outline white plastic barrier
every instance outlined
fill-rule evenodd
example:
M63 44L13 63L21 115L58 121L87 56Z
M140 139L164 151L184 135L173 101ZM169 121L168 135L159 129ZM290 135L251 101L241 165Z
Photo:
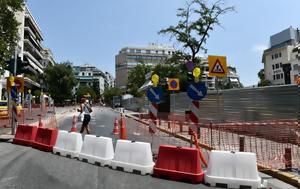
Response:
M68 155L72 158L78 157L78 155L81 149L82 145L82 137L80 133L70 132L72 133L70 133L66 131L59 130L57 140L55 145L53 148L53 153L58 154L58 153L63 156L68 156Z
M116 169L119 167L123 168L125 172L130 172L139 171L143 175L150 174L152 173L154 164L152 154L150 143L139 142L124 140L118 140L116 146L115 154L114 158L111 163L111 168Z
M80 153L79 154L79 160L85 160L90 163L94 164L98 163L103 166L108 165L110 165L112 158L113 160L114 154L112 139L111 138L103 137L97 137L94 135L85 135L85 136L82 148Z
M250 187L253 189L262 188L261 179L258 174L257 164L256 160L256 156L254 153L242 152L218 151L213 150L210 154L210 157L207 170L206 170L204 179L206 183L213 187L217 186L231 188Z

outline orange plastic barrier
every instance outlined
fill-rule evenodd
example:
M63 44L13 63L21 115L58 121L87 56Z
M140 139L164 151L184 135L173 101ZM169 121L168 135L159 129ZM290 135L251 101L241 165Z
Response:
M53 150L53 146L55 145L58 132L58 130L53 128L45 128L39 127L37 131L36 137L33 143L32 142L32 147L45 151L52 152Z
M153 176L161 178L172 179L170 180L189 182L194 183L198 183L203 181L204 174L202 170L200 162L200 158L198 150L194 148L180 147L165 145L161 145L159 148L158 158L153 171Z
M31 146L36 136L37 132L37 126L24 125L22 124L23 125L18 125L14 139L13 138L13 143L16 144L27 146Z

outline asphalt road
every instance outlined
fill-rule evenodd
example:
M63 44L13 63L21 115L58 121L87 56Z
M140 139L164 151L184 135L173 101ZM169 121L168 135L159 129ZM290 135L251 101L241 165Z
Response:
M20 146L9 143L2 142L0 145L0 188L3 189L57 189L66 188L79 189L83 188L94 189L103 188L114 189L127 189L150 188L161 189L204 188L213 188L200 184L191 184L166 180L158 179L151 176L143 176L110 169L107 167L101 167L82 162L77 160L63 157L49 153L44 152L28 147ZM91 122L92 134L104 136L113 137L112 133L114 118L119 115L106 108L99 108L95 107ZM152 141L152 136L146 134L147 129L138 129L138 123L127 119L127 131L128 139L148 142ZM162 134L157 134L153 139L153 150L161 143L167 143L179 145L188 145L182 142L174 140ZM59 121L60 129L70 130L72 119L74 112L64 115L66 116ZM280 185L285 186L285 184L266 175L262 175L263 177L280 183ZM284 187L288 189L293 187Z

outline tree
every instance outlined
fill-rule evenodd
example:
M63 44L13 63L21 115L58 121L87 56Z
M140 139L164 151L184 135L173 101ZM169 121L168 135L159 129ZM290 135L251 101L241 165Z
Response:
M105 103L110 104L111 104L112 100L113 100L113 96L118 96L122 94L121 90L119 88L113 87L111 88L109 88L106 90L105 91L103 94Z
M270 86L272 84L271 81L270 81L266 79L265 78L265 74L264 69L262 69L258 72L258 76L260 80L258 84L259 87L264 86Z
M146 82L145 75L152 71L151 66L147 65L143 63L140 63L129 72L128 81L128 92L134 96L141 96L141 93L138 92L138 89Z
M234 7L224 7L224 0L219 0L214 3L210 5L203 0L190 0L187 4L185 8L179 8L177 14L180 19L176 26L169 26L168 28L160 30L158 34L170 34L172 39L174 36L178 42L182 44L184 48L189 48L191 55L191 59L195 64L197 60L196 56L201 50L207 51L203 46L206 42L209 35L209 31L213 30L215 25L220 25L219 16L220 16L229 12L234 11Z
M51 96L56 102L61 103L68 99L73 99L72 94L72 90L75 85L76 85L76 81L70 62L66 61L68 62L63 62L59 64L55 64L54 66L50 65L49 64L45 70L45 80L47 85L49 89L49 94L50 92Z
M80 101L81 98L85 96L84 95L90 94L91 97L94 101L97 100L97 95L95 91L93 90L94 89L86 85L80 85L77 90L76 94L77 98L77 99L75 100Z
M20 23L16 20L15 13L19 11L22 11L23 7L23 0L1 0L0 3L0 74L2 74L7 67L5 61L8 61L12 56L14 54L16 45L19 38L18 33L18 28Z

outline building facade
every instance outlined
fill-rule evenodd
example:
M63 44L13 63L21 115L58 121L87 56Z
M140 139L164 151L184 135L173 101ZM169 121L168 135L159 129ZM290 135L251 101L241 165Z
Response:
M40 74L44 73L44 69L50 64L54 65L55 63L52 52L49 48L44 48L42 44L43 38L41 30L26 4L25 3L22 11L15 13L15 18L20 24L18 29L19 41L17 42L16 51L17 56L24 62L30 64L26 68L28 73L34 75ZM6 80L5 78L9 76L9 72L7 70L5 74L0 77L1 80L0 85L0 100L5 98L6 88ZM40 88L39 83L32 81L28 78L24 78L27 83L24 85L30 87L32 86Z
M111 88L115 86L115 82L114 78L109 72L105 72L106 79L105 82L105 88Z
M299 62L297 62L293 53L293 49L298 45L300 40L299 33L299 29L296 30L291 27L278 33L271 36L270 39L270 48L266 49L263 54L262 61L264 65L265 76L266 80L268 80L274 85L278 85L295 84L296 82L295 78L297 78L299 71Z
M119 52L119 54L115 56L115 60L116 80L116 86L122 89L126 89L128 82L128 77L130 70L140 63L143 63L147 65L153 66L153 67L164 62L167 58L169 58L175 53L175 49L171 47L161 45L153 44L148 45L150 46L144 47L128 47L122 48Z
M77 90L80 85L85 85L95 90L95 92L101 95L102 95L107 87L111 86L111 83L114 83L113 77L107 72L103 72L94 66L87 64L83 64L85 65L77 66L73 66L73 69L75 77L78 81L78 85L74 88L73 92L76 93ZM109 75L112 77L108 78L107 79L107 75Z

